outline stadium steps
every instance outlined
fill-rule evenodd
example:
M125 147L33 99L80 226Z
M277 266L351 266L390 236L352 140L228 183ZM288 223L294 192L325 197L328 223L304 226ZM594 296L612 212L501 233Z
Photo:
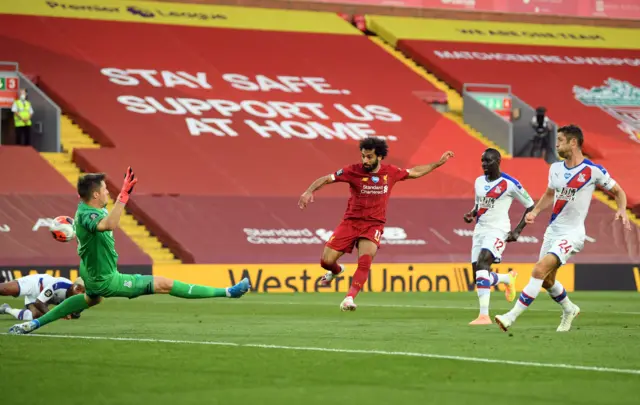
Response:
M462 114L463 108L463 100L461 95L423 67L415 62L400 51L394 48L379 37L371 36L368 38L395 57L419 75L427 80L438 89L446 93L447 97L448 111L443 113L446 117L455 122L467 132L471 136L479 141L488 147L495 148L501 153L502 157L508 159L513 158L510 154L464 122ZM616 211L616 205L614 199L602 191L596 190L594 194L594 198ZM628 216L632 222L640 227L640 220L631 210L627 209Z
M81 172L72 159L73 150L77 148L100 148L100 145L97 144L66 116L64 114L61 118L61 137L62 153L41 152L41 155L75 187ZM139 246L141 250L151 257L154 264L177 264L182 263L166 247L130 214L125 212L121 217L120 228L126 234ZM107 208L110 210L113 208L114 200L110 198Z
M502 154L503 158L512 158L508 153L488 138L484 137L481 133L464 123L462 116L463 106L463 100L461 95L423 67L384 41L381 37L369 36L368 38L387 52L399 60L417 74L427 80L435 87L447 95L447 103L448 111L443 113L443 115L457 124L465 130L469 135L488 147L497 149Z

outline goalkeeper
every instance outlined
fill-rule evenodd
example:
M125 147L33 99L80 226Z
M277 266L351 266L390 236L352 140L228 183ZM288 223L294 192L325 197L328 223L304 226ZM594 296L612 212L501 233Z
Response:
M137 181L130 166L126 173L123 186L118 196L114 207L110 213L105 208L109 199L104 174L87 174L78 179L77 190L82 200L78 206L74 222L80 259L80 275L84 281L86 292L70 297L38 319L12 326L9 331L10 334L27 334L47 324L71 314L80 312L101 302L103 298L116 297L124 297L132 299L142 295L157 294L165 294L188 299L225 297L238 298L244 295L251 288L248 279L244 278L236 285L226 288L218 288L188 284L162 277L122 274L117 271L117 262L118 256L112 231L117 228L122 214Z

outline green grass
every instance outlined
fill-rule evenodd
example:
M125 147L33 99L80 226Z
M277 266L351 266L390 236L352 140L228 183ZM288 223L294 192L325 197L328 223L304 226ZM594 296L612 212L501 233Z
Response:
M477 299L473 293L362 293L358 298L359 309L353 313L341 313L338 307L343 295L324 294L250 294L239 300L183 300L165 296L143 297L134 300L110 299L98 307L85 311L80 320L55 322L37 332L44 335L98 337L94 340L0 335L0 396L6 404L146 404L297 404L460 404L469 403L506 404L636 404L640 374L521 365L411 356L406 353L352 353L290 349L294 347L416 353L568 365L640 370L640 293L574 293L569 296L583 309L570 333L554 332L560 320L560 307L543 294L506 334L495 325L473 328L466 324L476 316ZM505 312L510 306L498 292L492 296L492 315ZM4 315L0 319L0 331L5 332L16 320ZM176 342L109 340L105 338L180 340ZM192 342L224 342L238 346L196 344ZM246 344L288 346L284 348L253 347ZM18 306L19 300L0 300Z

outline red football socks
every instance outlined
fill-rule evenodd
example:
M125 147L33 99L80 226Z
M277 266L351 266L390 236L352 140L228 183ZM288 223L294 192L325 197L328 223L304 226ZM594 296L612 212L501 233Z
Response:
M353 278L351 286L347 296L355 298L362 288L366 282L369 276L372 259L371 255L364 255L359 257L358 262L358 266Z
M321 267L332 272L335 275L340 273L341 269L337 262L335 262L331 265L332 264L328 264L322 260L321 261Z

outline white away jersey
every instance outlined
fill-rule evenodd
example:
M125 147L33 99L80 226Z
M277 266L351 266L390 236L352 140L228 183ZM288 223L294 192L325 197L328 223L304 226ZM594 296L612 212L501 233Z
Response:
M34 303L36 299L46 304L52 304L56 305L61 303L66 297L67 289L73 285L69 279L59 277L55 277L45 274L35 274L24 277L22 285L28 287L30 298Z
M610 191L616 183L602 166L595 164L585 158L581 164L569 169L564 162L556 162L551 165L549 173L548 188L555 190L553 210L547 232L557 235L573 234L578 235L585 235L585 229L584 222L589 209L593 193L597 184Z
M509 216L509 210L514 198L516 199L526 208L532 207L535 203L520 183L514 178L506 174L502 173L500 177L494 181L490 181L484 176L478 177L475 182L475 198L477 209L477 223L475 228L475 232L491 228L498 229L506 233L511 230L511 224Z

